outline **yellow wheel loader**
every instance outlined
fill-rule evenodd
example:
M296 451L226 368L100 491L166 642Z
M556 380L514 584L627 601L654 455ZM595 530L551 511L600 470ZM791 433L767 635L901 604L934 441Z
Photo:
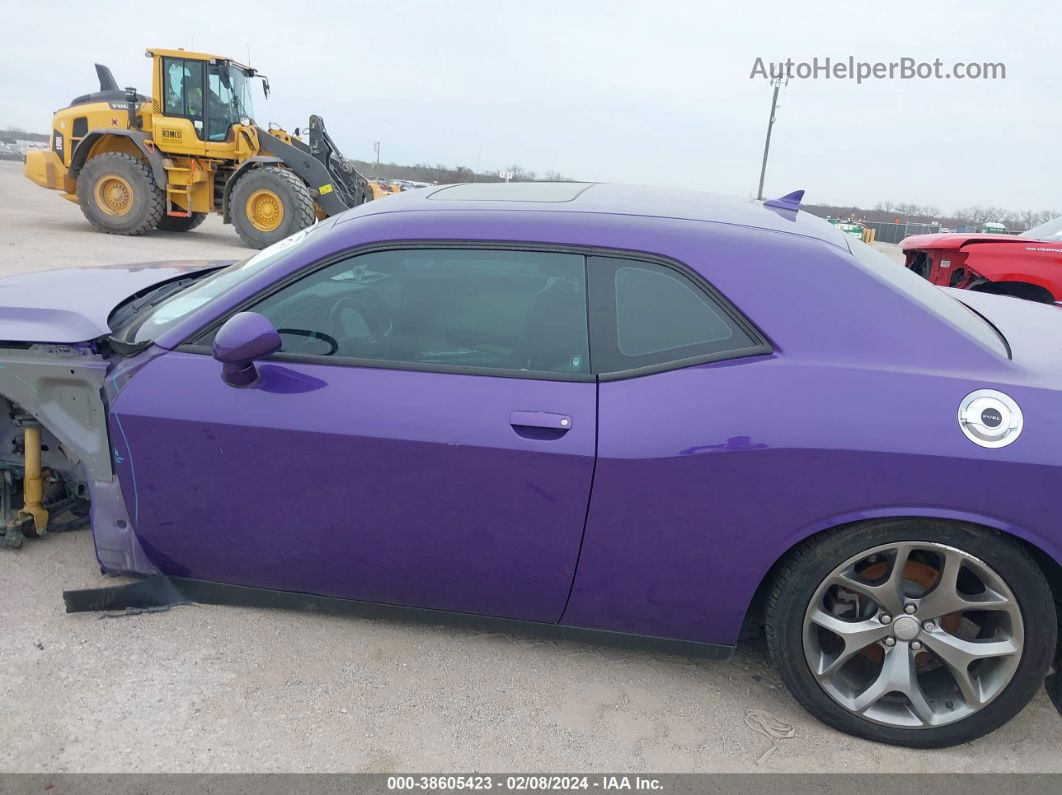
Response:
M24 175L41 186L62 192L63 197L79 204L87 220L101 232L135 236L152 230L187 231L197 227L211 211L221 213L249 247L263 248L321 219L372 199L375 193L366 179L339 152L319 116L310 116L306 144L297 128L293 135L271 124L265 130L254 121L251 93L252 80L261 78L265 97L269 95L269 81L255 70L224 57L182 50L150 49L145 54L152 59L152 97L146 97L132 88L120 89L108 67L96 65L101 90L78 97L54 114L48 150L27 152Z

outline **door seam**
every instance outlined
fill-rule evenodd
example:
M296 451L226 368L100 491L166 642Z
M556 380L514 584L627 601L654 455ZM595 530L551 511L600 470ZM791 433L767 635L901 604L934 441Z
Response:
M563 620L569 606L574 590L574 586L578 575L582 552L585 543L594 486L596 478L596 469L598 462L600 422L600 379L594 381L595 391L595 418L594 441L594 454L583 525L569 589L561 614L555 623L560 624Z

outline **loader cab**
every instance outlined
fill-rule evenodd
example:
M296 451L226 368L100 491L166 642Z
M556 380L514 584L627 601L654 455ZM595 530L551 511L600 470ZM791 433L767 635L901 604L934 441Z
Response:
M152 54L157 60L156 77L158 88L155 93L161 103L161 119L156 119L157 142L165 152L171 148L185 148L195 142L184 140L186 131L191 132L198 141L209 143L223 143L229 140L232 124L253 122L254 114L251 87L254 70L230 60L181 51L156 51ZM183 124L169 125L167 119L187 121Z

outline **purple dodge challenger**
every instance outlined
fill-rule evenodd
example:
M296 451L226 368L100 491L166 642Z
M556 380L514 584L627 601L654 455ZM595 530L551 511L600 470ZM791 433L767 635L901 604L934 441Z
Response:
M98 562L105 571L149 576L131 586L67 594L70 610L181 598L268 603L283 596L454 621L463 618L586 639L656 642L676 650L726 657L744 628L761 626L788 690L816 717L845 732L883 742L930 748L968 741L999 727L1029 702L1057 662L1062 573L1062 315L1054 308L992 295L940 289L787 201L758 202L599 184L456 185L405 193L331 218L239 263L176 263L59 270L0 279L0 455L9 533L39 534L63 510L90 510ZM1057 674L1047 684L1058 702Z

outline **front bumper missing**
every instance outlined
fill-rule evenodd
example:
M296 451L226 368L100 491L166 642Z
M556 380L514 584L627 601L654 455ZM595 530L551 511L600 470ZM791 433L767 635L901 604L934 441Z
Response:
M23 510L24 502L16 499L23 490L17 486L18 480L24 480L21 470L17 471L10 468L0 468L0 548L16 549L21 548L26 538L40 538L46 531L37 528L33 516ZM48 518L46 526L47 533L64 532L88 527L88 501L65 495L56 499L44 501L42 505Z

